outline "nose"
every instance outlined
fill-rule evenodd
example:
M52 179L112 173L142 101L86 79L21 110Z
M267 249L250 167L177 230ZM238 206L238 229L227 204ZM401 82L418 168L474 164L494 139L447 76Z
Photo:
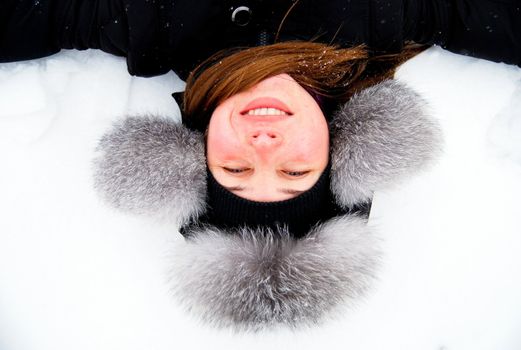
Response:
M278 147L282 143L283 139L281 134L277 132L271 131L257 131L250 135L249 141L251 145L257 149L262 150L267 150L272 149Z

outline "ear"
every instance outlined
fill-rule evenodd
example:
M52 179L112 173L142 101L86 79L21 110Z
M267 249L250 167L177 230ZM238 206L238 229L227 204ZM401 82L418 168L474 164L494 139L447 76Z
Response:
M374 281L380 259L379 240L364 219L353 216L341 216L330 220L312 230L306 237L296 240L282 229L278 232L242 229L231 232L225 232L213 227L207 227L191 232L186 242L181 242L172 255L172 276L173 290L185 308L215 327L230 327L236 330L255 331L279 325L285 325L291 328L314 325L334 316L346 306L352 306L364 296Z
M202 213L205 208L206 186L206 169L204 151L204 142L202 134L189 130L182 125L166 118L146 116L147 117L129 117L120 121L114 125L113 129L103 136L97 148L97 156L94 161L94 177L95 187L103 198L114 207L132 213L158 216L181 225Z
M347 208L370 200L374 191L386 189L422 169L434 159L441 149L442 140L440 127L427 113L425 101L416 93L402 83L395 80L388 80L366 89L355 95L333 115L330 127L332 136L331 145L331 189L339 206Z

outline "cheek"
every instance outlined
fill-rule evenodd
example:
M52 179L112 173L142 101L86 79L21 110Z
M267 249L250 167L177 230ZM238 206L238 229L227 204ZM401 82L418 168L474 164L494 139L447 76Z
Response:
M208 128L206 147L207 153L207 160L209 165L213 165L214 162L226 160L237 157L240 152L240 146L239 141L226 116L226 111L218 108L212 115Z
M298 153L301 158L307 158L307 160L316 164L323 166L327 165L329 157L329 132L327 124L324 118L324 121L315 122L300 126L296 131L296 136L291 147L293 151Z
M211 137L209 133L206 146L207 148L207 157L209 162L216 160L226 160L237 157L240 151L238 145L229 137L227 137L222 134L217 135L222 135L221 137L217 136Z
M327 164L329 156L329 138L327 133L325 134L303 135L302 141L299 143L298 147L294 147L302 157L306 157L309 161L324 166Z

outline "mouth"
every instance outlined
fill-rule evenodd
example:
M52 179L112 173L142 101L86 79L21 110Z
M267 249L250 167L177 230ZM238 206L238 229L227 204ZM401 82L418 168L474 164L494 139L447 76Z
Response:
M263 108L259 108L248 110L246 113L240 113L244 115L257 116L274 116L289 115L288 113L282 110L276 109L278 108L266 107L261 107Z
M293 114L287 106L281 101L275 98L267 97L263 97L255 99L246 105L240 112L241 115L258 116L289 116Z

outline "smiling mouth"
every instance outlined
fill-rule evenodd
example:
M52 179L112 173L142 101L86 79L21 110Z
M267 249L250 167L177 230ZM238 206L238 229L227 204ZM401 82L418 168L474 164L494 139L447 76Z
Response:
M244 115L257 116L283 116L290 115L290 114L282 110L275 108L270 107L268 108L264 107L262 108L258 108L252 109L242 113L240 113Z
M254 100L247 104L244 108L240 113L241 115L258 116L289 116L293 114L289 109L286 104L279 100L275 98L271 97L261 97Z

